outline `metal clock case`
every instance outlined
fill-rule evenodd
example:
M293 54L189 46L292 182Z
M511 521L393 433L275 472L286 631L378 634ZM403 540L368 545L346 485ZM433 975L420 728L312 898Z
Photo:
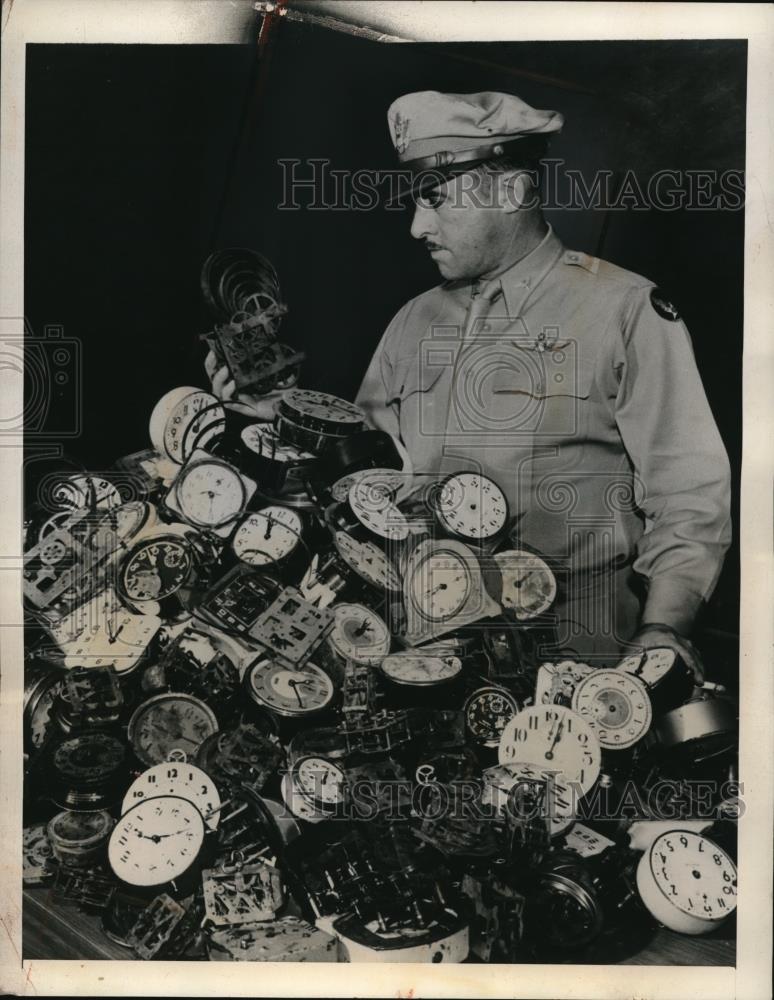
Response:
M395 900L391 914L387 908L388 902L384 901L382 909L371 917L354 914L340 917L333 921L333 929L340 941L340 947L350 963L376 962L405 963L461 963L469 956L469 934L467 918L454 908L440 904L437 900L414 899L410 901Z
M47 833L54 855L60 863L78 867L86 867L99 863L104 857L108 840L115 821L108 812L101 810L86 812L76 812L65 810L55 815L48 823Z
M94 727L106 729L119 722L125 706L123 693L116 674L112 667L97 667L93 668L76 668L67 672L52 710L52 715L61 731L65 734Z
M352 478L346 496L340 501L335 501L325 510L325 518L334 530L342 530L360 541L373 541L381 547L389 548L407 540L410 533L409 522L394 501L395 485L395 474L385 477L381 471L374 470Z
M170 390L157 403L151 415L149 429L151 442L158 453L180 465L184 463L196 447L202 447L212 438L221 433L225 424L225 413L223 405L212 393L192 386L184 386Z
M225 799L232 797L238 788L248 786L258 793L262 793L270 781L282 770L285 760L285 754L276 737L268 734L252 723L243 721L236 727L213 735L202 743L197 753L196 762L214 781Z
M23 711L24 745L26 752L33 752L41 749L51 731L52 722L51 713L65 676L65 671L42 661L25 662Z
M294 815L308 822L317 823L337 813L345 804L348 794L348 778L343 768L333 760L313 754L297 757L282 781L282 795L287 806Z
M300 584L299 589L304 598L322 608L327 607L337 600L360 601L377 610L382 608L388 595L394 595L401 587L400 577L386 553L372 542L359 542L343 531L336 531L334 537L334 550L315 555L310 566Z
M188 757L193 757L203 741L218 730L218 723L214 712L203 702L189 695L175 692L170 692L157 695L147 700L136 709L129 721L127 735L136 756L146 767L166 762L173 751L181 751Z
M252 627L275 598L279 590L279 585L274 579L246 565L240 564L230 570L214 583L201 599L196 610L196 615L207 623L228 634L246 637Z
M737 750L738 728L738 708L728 699L705 694L661 716L654 725L649 738L650 746L666 764L669 769L678 769L684 773L687 768L697 771L707 770L712 774L727 767Z
M411 651L390 654L381 661L380 670L384 680L384 689L388 701L403 707L418 706L448 707L457 705L461 701L464 681L463 662L459 657L426 654L419 648Z
M306 483L308 478L313 475L317 460L316 456L310 452L281 440L271 423L246 420L238 414L234 415L227 408L227 431L209 446L212 453L231 462L260 485L260 493L287 503L306 500Z
M50 797L60 808L77 811L92 811L108 808L116 803L126 783L129 773L127 748L121 740L107 732L86 732L65 737L54 742L47 747L44 767L47 777Z
M243 682L247 696L261 708L280 718L282 728L286 734L291 731L288 721L297 724L326 711L332 704L335 693L333 683L324 671L308 661L301 670L291 670L268 657L260 657L245 670Z
M336 937L294 916L286 916L279 919L246 928L227 928L211 931L209 937L209 961L338 962L338 942Z
M690 830L674 829L656 838L640 859L636 875L638 890L644 904L659 923L675 932L692 935L708 934L723 925L735 911L737 900L737 871L735 863L723 849L707 837Z
M128 608L137 613L154 613L164 619L173 619L187 613L198 583L198 572L201 556L189 536L191 528L181 525L163 525L144 534L125 554L118 568L117 592Z
M691 670L675 650L668 648L645 649L639 654L628 656L618 663L617 668L637 677L646 684L652 705L656 716L679 707L689 700L696 684L696 680Z
M506 689L498 686L485 686L477 689L468 696L463 708L467 732L474 741L485 748L492 749L498 747L504 730L508 722L520 711L522 707L513 694Z
M287 583L298 583L311 562L312 554L307 540L310 534L308 519L301 511L275 503L249 513L236 524L225 551L229 561L238 561L255 569L272 574Z
M302 598L296 588L288 587L281 591L271 605L258 617L249 630L250 640L264 648L269 655L285 666L295 670L303 667L334 625L334 615L330 610L318 607Z
M314 469L312 479L314 491L318 499L344 500L341 489L338 496L333 486L367 470L389 471L401 469L403 464L392 437L383 431L369 429L356 432L341 440L334 441L324 448Z
M363 429L365 422L364 410L347 401L326 393L310 390L292 389L284 394L277 407L275 421L277 431L282 440L314 454L319 454L326 446Z
M333 626L319 648L316 655L319 665L328 672L337 684L343 684L348 664L364 666L369 668L377 666L390 651L391 637L386 624L376 612L362 604L354 603L338 603L331 608L334 615Z
M165 499L166 508L175 516L179 516L199 530L209 530L223 538L230 534L236 521L244 514L258 485L242 473L233 465L201 449L197 449L192 452L184 466L179 471Z
M557 594L557 583L555 575L547 562L536 553L524 550L510 549L494 553L493 560L500 573L501 579L501 592L499 597L504 609L514 617L517 622L529 621L545 614L554 602Z

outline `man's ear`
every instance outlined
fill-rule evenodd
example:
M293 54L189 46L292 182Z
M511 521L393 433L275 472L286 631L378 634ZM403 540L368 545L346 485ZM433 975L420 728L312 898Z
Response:
M499 177L501 201L501 208L507 215L525 208L534 207L536 196L536 189L529 171L515 169L503 172Z

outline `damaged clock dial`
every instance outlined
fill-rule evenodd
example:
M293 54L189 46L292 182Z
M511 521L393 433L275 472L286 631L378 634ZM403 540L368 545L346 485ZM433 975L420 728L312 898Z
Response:
M408 589L409 600L422 616L433 621L444 621L454 618L466 605L471 595L473 579L470 569L465 559L454 551L439 551L432 553L417 566L412 574Z
M118 587L120 592L130 603L161 600L173 594L186 584L193 570L194 558L192 548L185 538L179 534L166 534L162 528L140 540L128 553L119 570Z
M398 653L384 657L380 666L384 675L396 684L423 687L447 683L458 677L462 670L462 662L457 656L439 656L416 653Z
M507 723L501 737L498 753L499 764L526 763L553 770L566 784L577 782L584 794L589 791L599 775L601 764L600 744L594 729L585 718L563 705L528 707L519 712Z
M473 543L492 540L502 533L508 523L508 503L502 490L491 478L471 472L461 472L450 476L441 482L435 501L435 515L442 530L454 538Z
M290 773L290 779L295 790L312 808L323 813L331 811L343 803L346 792L346 777L344 771L334 762L323 757L312 755L306 755L295 761Z
M338 502L348 501L351 488L364 483L377 484L380 491L389 499L393 501L399 500L409 480L405 473L387 468L370 468L356 471L344 476L333 484L331 488L331 497Z
M401 541L407 539L409 532L408 523L405 517L392 500L391 493L380 476L372 475L360 478L351 485L348 494L348 504L357 521L365 528L381 538L391 541Z
M119 507L122 503L120 492L115 485L105 478L95 475L73 475L66 478L56 485L51 492L55 503L62 508L72 511L84 508L88 508L105 510Z
M173 795L187 800L197 807L205 820L207 827L212 830L217 828L220 816L220 797L218 791L209 775L200 768L187 762L183 754L178 754L181 759L177 759L173 753L170 760L158 764L141 773L130 786L125 795L121 809L122 815L139 802L161 795Z
M575 805L572 790L562 777L551 768L524 762L514 762L506 765L498 765L485 769L483 773L485 783L482 795L482 803L494 805L501 813L511 808L510 794L523 782L546 781L546 794L543 817L548 820L549 835L554 836L565 830L574 820ZM517 814L514 819L535 819L534 815L521 817Z
M231 546L236 556L243 562L249 565L259 567L272 566L290 557L297 549L301 541L303 522L297 511L281 505L272 505L250 514L238 525L231 540Z
M534 553L518 550L509 550L494 554L494 559L502 578L502 591L501 602L504 608L512 610L518 620L528 620L546 612L556 598L557 588L555 576L546 562Z
M347 565L372 586L380 590L396 591L401 589L401 583L395 568L385 553L370 541L358 542L345 532L339 530L335 535L335 542L338 553Z
M362 664L377 665L389 652L391 637L385 622L372 610L360 604L336 604L332 609L335 617L332 631L328 634L327 641L342 658Z
M146 701L136 709L128 724L128 737L137 756L143 763L149 766L165 762L173 751L182 751L189 757L195 755L202 742L218 730L218 723L215 715L205 703L190 695L169 692L156 695Z
M187 460L196 446L201 447L217 434L221 433L225 425L225 408L212 393L190 386L173 388L159 400L150 416L150 439L157 452L181 465Z
M612 750L629 748L646 734L652 721L652 710L647 688L640 678L617 669L600 669L588 674L575 689L572 700L573 710L585 719L594 730L602 747Z

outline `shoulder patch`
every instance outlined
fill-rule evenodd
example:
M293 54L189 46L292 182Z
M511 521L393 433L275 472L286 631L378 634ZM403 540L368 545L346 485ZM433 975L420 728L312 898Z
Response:
M650 301L656 313L664 319L670 321L678 321L680 317L678 312L674 305L667 299L663 295L658 287L653 287L650 292Z
M563 259L566 264L581 266L590 272L596 274L600 263L599 258L594 257L579 251L567 250L564 254Z

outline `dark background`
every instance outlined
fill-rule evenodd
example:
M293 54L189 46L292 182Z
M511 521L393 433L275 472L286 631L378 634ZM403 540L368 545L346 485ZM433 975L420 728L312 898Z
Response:
M82 343L83 433L63 446L89 469L107 468L119 456L149 446L147 424L154 403L169 387L206 383L198 334L209 328L199 289L199 270L207 254L218 247L246 245L266 254L277 267L288 312L282 337L308 352L301 383L352 398L386 322L406 300L440 280L425 250L409 237L411 211L277 211L283 193L278 158L329 158L334 169L388 169L396 165L386 126L386 108L398 95L415 90L510 90L535 106L561 110L567 123L549 152L589 177L593 169L634 170L643 183L657 170L740 170L744 168L746 41L504 43L451 45L380 44L286 21L279 23L268 68L261 72L253 46L28 45L26 93L25 306L31 329L38 337L50 323ZM547 213L565 244L603 257L653 279L675 303L693 336L697 361L734 469L735 526L741 453L741 383L744 211L596 211ZM738 544L734 543L708 617L713 629L738 631Z

